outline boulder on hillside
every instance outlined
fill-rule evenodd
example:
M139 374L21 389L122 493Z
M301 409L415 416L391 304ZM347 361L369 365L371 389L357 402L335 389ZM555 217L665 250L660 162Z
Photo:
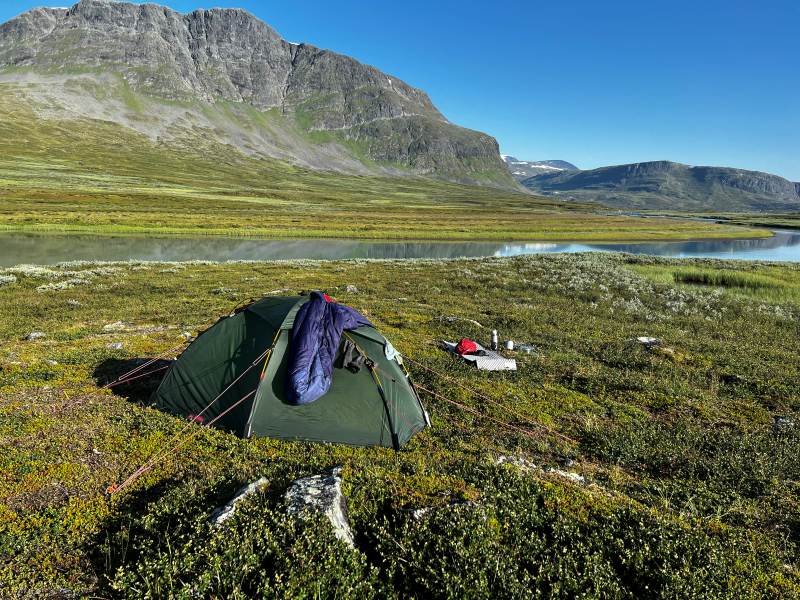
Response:
M300 517L315 513L323 514L329 521L334 531L335 536L351 548L356 548L348 517L347 501L342 491L341 467L335 467L321 474L302 478L294 481L288 489L285 495L288 514Z
M231 500L223 506L216 508L212 513L209 519L209 523L215 527L221 526L224 522L233 517L236 512L238 504L254 494L261 492L269 485L269 481L263 477L238 490Z

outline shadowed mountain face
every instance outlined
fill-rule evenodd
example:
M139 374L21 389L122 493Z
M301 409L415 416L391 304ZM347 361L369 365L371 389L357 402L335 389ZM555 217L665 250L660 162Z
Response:
M699 211L789 211L800 210L800 190L796 184L777 176L761 172L719 167L693 167L667 161L657 161L607 167L586 171L566 172L539 175L522 180L522 184L532 190L566 199L593 200L615 208Z
M435 107L426 93L374 68L334 52L285 41L273 29L242 9L199 10L186 15L152 4L139 5L105 0L84 0L70 8L34 9L0 26L0 93L13 93L40 107L42 118L99 118L152 134L152 138L181 138L181 132L207 129L214 137L247 153L289 160L303 166L347 172L415 173L511 187L515 185L500 158L496 141L491 136L452 125Z

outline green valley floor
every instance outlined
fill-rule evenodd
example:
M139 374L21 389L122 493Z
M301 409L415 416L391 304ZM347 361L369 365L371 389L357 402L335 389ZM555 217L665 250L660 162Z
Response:
M552 240L619 241L676 240L771 236L767 229L674 220L669 221L605 215L603 208L532 196L522 191L475 186L416 176L389 177L375 165L366 176L304 169L283 161L245 154L200 131L174 138L170 135L157 141L134 130L97 119L72 120L42 117L43 106L36 109L4 87L0 92L0 231L49 233L259 237L272 238L331 238L393 240Z
M795 597L799 594L798 547L800 540L800 428L800 267L789 265L578 254L471 260L232 263L74 263L51 267L21 266L0 272L0 597L248 598L253 597L742 598ZM434 425L399 451L241 438L198 427L196 441L115 497L106 494L182 427L181 421L145 405L146 388L83 395L96 389L105 368L172 348L248 298L322 288L367 315L404 355L450 378L444 379L410 363L413 379L441 398L422 393ZM294 479L319 472L340 464L357 548L352 551L334 537L324 520L298 521L286 515L282 494ZM493 327L505 338L537 346L537 352L517 355L518 372L486 373L470 369L438 349L437 340L465 337L486 341ZM208 516L241 486L263 476L270 485L218 531L208 527ZM660 339L656 345L635 341L643 335ZM420 517L409 509L432 507Z

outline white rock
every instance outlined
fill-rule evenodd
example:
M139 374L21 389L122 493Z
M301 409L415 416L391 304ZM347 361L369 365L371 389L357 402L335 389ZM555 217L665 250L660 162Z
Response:
M436 511L447 510L456 510L464 508L471 508L477 506L473 501L461 501L459 502L455 502L442 506L426 507L415 509L406 509L402 511L409 514L413 520L419 521Z
M358 288L354 285L347 285L346 288L346 292L348 293L355 294L359 293L359 292Z
M45 333L41 332L32 332L27 335L25 339L28 341L33 341L46 338L47 336Z
M795 421L791 417L785 416L773 416L773 432L777 434L784 433L788 432L794 429L795 425Z
M107 346L110 349L115 350L119 350L123 349L124 345L122 342L115 342L117 343L112 343Z
M575 483L585 483L586 481L584 477L578 473L549 467L541 469L532 462L523 457L517 456L509 456L501 455L495 461L496 466L506 464L514 466L526 473L538 472L542 473L551 473L569 480ZM569 459L564 463L574 464L573 460Z
M335 536L351 548L355 548L354 540L348 517L347 500L342 492L340 475L341 467L336 467L322 474L312 476L299 479L293 482L286 492L285 497L288 513L299 517L314 512L323 514L330 522L333 528Z
M505 464L512 465L523 471L529 472L530 471L534 471L538 469L537 465L523 457L517 456L510 456L502 455L495 460L495 465L501 465Z
M234 515L238 504L253 494L261 492L268 486L269 482L267 479L262 477L237 491L237 492L229 502L223 506L215 509L210 516L209 521L213 526L218 527Z
M113 323L104 326L103 329L105 331L121 331L126 329L128 325L127 323L120 321Z
M567 479L572 481L576 483L585 483L585 478L581 475L577 473L573 472L569 472L558 469L551 469L547 472L553 473L559 476Z

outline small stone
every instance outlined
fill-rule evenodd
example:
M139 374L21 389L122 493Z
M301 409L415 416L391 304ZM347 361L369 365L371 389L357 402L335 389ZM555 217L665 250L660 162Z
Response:
M48 336L44 333L35 331L30 333L25 337L25 340L29 341L33 341L46 338Z
M635 338L635 342L640 344L646 347L651 348L659 346L662 344L662 340L658 338L643 336Z
M238 504L253 494L261 492L269 485L269 481L263 477L239 489L233 497L228 503L221 507L216 508L212 513L209 519L209 523L216 528L220 526L235 514Z
M472 507L476 505L473 501L460 501L458 502L452 502L446 505L442 506L426 507L414 509L401 509L401 511L407 513L414 520L418 521L430 515L435 511L446 510L455 510Z
M502 455L495 460L495 465L501 465L506 464L511 465L525 472L534 471L538 469L537 465L523 457L517 456L510 456Z
M194 337L190 332L184 331L181 335L182 338L187 341L191 341L195 338Z
M70 299L66 301L67 306L71 307L72 308L77 308L82 306L82 305L79 301L72 299Z
M119 350L123 349L124 345L122 342L115 342L117 343L112 343L107 345L108 348L114 350Z
M423 507L425 508L413 509L408 511L412 519L419 520L432 511L434 509L431 507Z
M295 480L288 489L285 495L288 513L299 517L314 512L322 514L329 520L334 531L335 536L351 548L356 548L348 517L347 501L341 489L341 467L336 467L321 474Z
M791 418L786 416L773 416L773 433L777 434L781 434L786 433L794 429L795 425L795 421Z
M528 354L539 354L539 348L532 344L519 344L516 349L518 352Z
M551 469L547 472L552 473L576 483L585 483L585 478L581 475L577 473L573 472L569 472L558 469Z
M355 294L359 293L359 292L358 288L354 285L347 285L346 288L346 292L350 294Z
M57 366L59 363L57 361L49 359L45 360L45 363L51 366Z
M104 331L121 331L126 329L128 325L127 323L121 321L117 321L117 322L105 325L103 328Z
M228 295L232 294L236 292L236 290L222 286L221 287L215 288L210 291L211 294L218 295Z

